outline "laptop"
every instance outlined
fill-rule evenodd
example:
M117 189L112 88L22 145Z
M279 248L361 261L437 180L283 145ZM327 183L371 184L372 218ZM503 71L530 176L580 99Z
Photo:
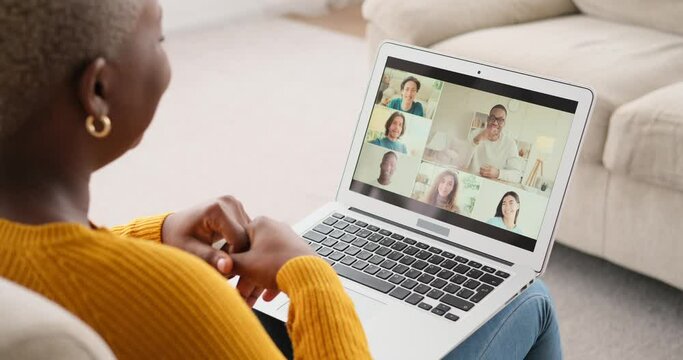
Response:
M443 357L499 311L544 272L552 248L557 222L593 103L594 93L588 88L397 43L384 42L379 49L336 198L295 225L295 230L337 271L356 308L367 335L372 355L379 359L427 359ZM289 301L283 293L271 302L258 301L255 309L286 322Z

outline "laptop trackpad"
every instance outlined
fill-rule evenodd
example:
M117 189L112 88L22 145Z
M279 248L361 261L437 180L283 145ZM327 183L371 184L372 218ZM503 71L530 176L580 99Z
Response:
M365 321L366 321L380 313L380 309L386 305L386 304L350 289L345 288L355 306L356 311L359 317ZM289 300L288 302L277 309L278 315L286 316L289 308Z

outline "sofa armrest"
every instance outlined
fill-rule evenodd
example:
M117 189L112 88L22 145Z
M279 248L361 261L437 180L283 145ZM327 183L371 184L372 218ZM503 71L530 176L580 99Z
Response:
M606 168L612 172L622 174L638 180L676 190L683 191L683 101L683 82L679 82L656 90L618 108L611 117L603 159Z
M406 1L384 0L365 0L363 7L363 16L372 25L391 39L420 46L427 46L459 34L479 29L533 21L578 12L572 0L417 0Z

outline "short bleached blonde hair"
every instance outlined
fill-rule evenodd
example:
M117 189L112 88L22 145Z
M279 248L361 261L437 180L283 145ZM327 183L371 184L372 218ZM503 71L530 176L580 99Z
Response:
M115 58L124 40L134 29L146 0L0 0L0 141L17 131L26 121L39 114L34 113L48 102L50 87L65 81L73 81L75 85L78 76L90 62L100 56L109 59Z

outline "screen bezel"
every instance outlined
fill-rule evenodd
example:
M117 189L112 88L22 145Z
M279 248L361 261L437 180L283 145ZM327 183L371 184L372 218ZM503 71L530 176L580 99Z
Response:
M447 241L459 244L517 264L527 265L539 273L543 271L553 238L561 205L565 195L571 171L576 160L581 142L591 110L594 96L591 89L551 79L543 78L496 66L452 57L426 50L392 42L385 42L380 46L362 107L336 200L350 207L354 207L435 235ZM374 106L375 95L389 57L396 58L533 91L575 101L578 103L556 179L533 252L479 234L402 208L350 190L351 184L365 136L366 129ZM423 220L443 226L450 230L448 238L415 225L419 220Z

